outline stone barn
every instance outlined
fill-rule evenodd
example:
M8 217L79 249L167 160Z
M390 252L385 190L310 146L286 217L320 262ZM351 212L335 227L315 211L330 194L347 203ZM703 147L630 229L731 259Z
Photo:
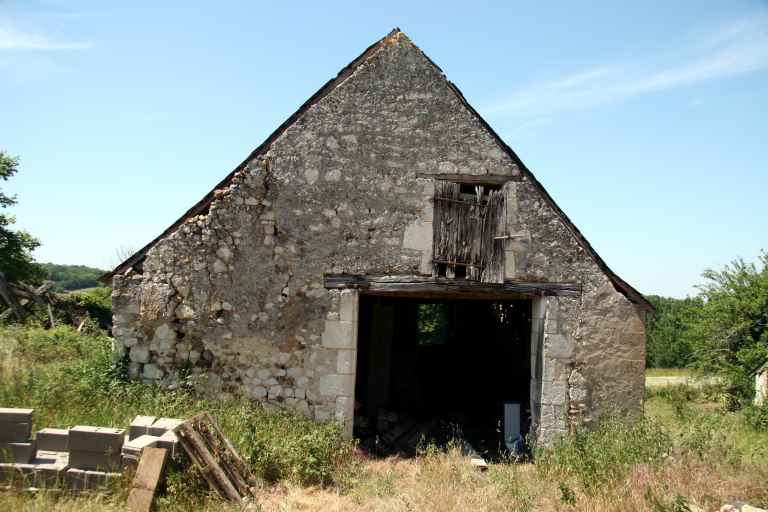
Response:
M106 276L113 282L115 356L128 359L131 377L169 387L188 377L203 391L222 397L236 395L291 408L320 421L339 421L348 435L380 435L389 422L408 417L417 422L453 421L467 432L494 432L505 421L518 422L522 433L545 443L611 411L642 411L645 348L644 312L651 307L644 297L611 270L530 171L471 106L437 66L397 28L361 54L321 88L239 165L170 227ZM504 418L506 404L518 404L518 418Z

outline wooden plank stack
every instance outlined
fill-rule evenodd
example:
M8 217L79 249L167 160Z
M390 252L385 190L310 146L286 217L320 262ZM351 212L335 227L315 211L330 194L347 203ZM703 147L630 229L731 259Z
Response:
M247 466L228 439L223 435L215 420L205 411L184 422L174 430L192 462L197 465L208 485L227 500L244 505L253 498L252 488L255 483L255 479Z

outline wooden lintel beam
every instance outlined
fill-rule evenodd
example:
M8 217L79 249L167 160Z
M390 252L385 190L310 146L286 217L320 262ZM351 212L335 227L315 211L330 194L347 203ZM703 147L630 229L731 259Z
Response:
M462 279L458 280L425 276L376 276L354 275L325 275L324 280L324 287L331 289L340 289L347 288L360 289L365 293L385 295L421 295L436 296L457 295L480 298L526 297L549 296L577 296L581 294L581 286L576 283L550 283L516 282L509 281L501 284L474 282Z
M450 174L441 174L417 173L417 178L428 178L438 180L470 184L499 186L511 181L516 182L521 181L521 176L489 175Z

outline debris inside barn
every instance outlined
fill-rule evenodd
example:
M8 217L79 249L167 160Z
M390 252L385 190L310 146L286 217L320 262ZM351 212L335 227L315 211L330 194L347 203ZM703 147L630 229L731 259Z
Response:
M207 195L155 239L104 277L113 283L115 358L127 358L132 378L171 387L189 372L201 392L218 396L237 395L294 409L319 421L340 421L346 434L409 446L415 438L451 424L460 430L477 451L506 445L504 423L517 421L523 437L544 444L612 411L641 412L644 386L644 312L652 307L640 293L614 274L524 164L479 115L433 62L397 28L365 51L323 87ZM504 418L505 404L517 404L520 418Z

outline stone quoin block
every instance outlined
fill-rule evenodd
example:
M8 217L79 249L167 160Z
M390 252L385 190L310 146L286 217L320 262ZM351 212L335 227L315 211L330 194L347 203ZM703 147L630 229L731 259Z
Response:
M339 350L337 353L337 373L342 375L347 374L355 374L356 362L356 350Z
M324 375L320 378L319 391L321 395L337 397L340 396L353 396L355 374L345 375L327 374L329 375Z
M67 429L53 428L45 428L38 431L36 435L37 447L38 450L63 452L68 450L68 442L69 432Z
M352 349L356 347L357 323L355 322L336 320L325 320L325 328L322 337L322 345L328 348L345 349Z
M343 290L341 293L339 308L339 317L341 321L358 322L359 293L354 290Z

